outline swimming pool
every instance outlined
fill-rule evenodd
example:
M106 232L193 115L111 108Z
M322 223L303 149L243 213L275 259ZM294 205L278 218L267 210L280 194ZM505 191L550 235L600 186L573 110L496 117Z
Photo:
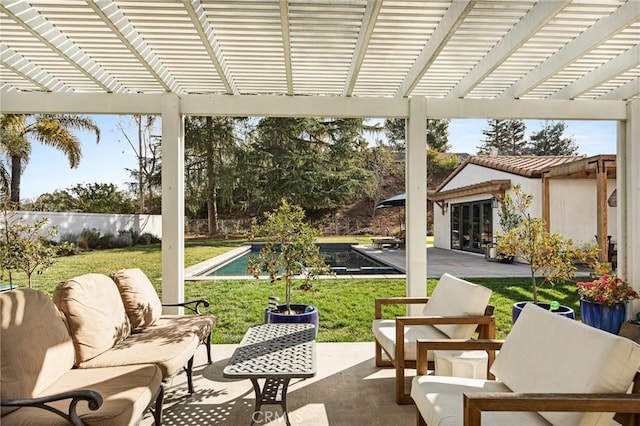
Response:
M339 243L320 243L320 252L335 275L369 275L380 274L389 275L404 274L393 267L377 261L354 249L351 244ZM216 261L217 258L210 260L210 266L194 274L199 277L250 277L247 271L247 264L249 257L257 255L263 245L262 243L247 244Z

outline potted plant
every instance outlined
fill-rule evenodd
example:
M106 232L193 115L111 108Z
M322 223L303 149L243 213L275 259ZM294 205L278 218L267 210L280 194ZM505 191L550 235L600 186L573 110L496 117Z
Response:
M582 322L589 325L607 331L616 335L625 319L627 302L639 298L638 293L631 287L629 283L614 275L605 273L601 276L596 278L591 281L576 283L577 291L580 298L580 307Z
M248 272L258 279L261 273L266 273L272 283L283 282L285 287L285 303L280 305L275 309L266 309L265 316L265 322L309 322L314 324L318 331L318 313L316 308L312 306L291 303L291 296L294 280L301 280L300 289L311 290L311 283L318 275L329 273L330 269L320 254L319 247L315 242L321 232L305 222L305 211L299 206L290 204L283 198L280 206L270 212L266 212L262 224L255 221L252 224L250 239L260 238L265 242L258 255L248 258Z
M569 279L574 277L577 262L587 262L597 259L597 245L587 244L582 247L575 247L572 240L557 233L549 233L544 218L538 217L532 217L529 211L533 201L533 196L522 191L521 185L516 185L513 189L514 199L510 209L521 217L518 225L506 231L499 234L497 241L497 250L507 256L512 256L529 264L531 276L531 285L533 296L533 303L574 319L575 314L572 308L554 303L552 309L552 303L539 303L539 280L552 286L555 282ZM518 302L513 306L512 320L514 323L520 312L527 302Z

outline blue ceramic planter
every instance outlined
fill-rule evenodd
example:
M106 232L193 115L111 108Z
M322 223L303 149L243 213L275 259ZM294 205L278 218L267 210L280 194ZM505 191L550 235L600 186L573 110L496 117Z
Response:
M567 317L571 319L575 319L575 313L573 309L569 307L561 304L557 310L551 310L551 303L546 303L540 302L536 305L544 309L550 311L559 315ZM527 304L532 302L516 302L512 307L512 324L514 324L522 311Z
M282 304L278 306L278 310L274 311L267 309L265 311L265 323L312 323L315 327L315 332L317 337L319 322L318 310L314 306L301 304L291 304L291 310L295 312L301 312L294 314L289 314L285 313L286 309L286 305Z
M580 306L582 322L596 328L615 334L617 334L621 325L625 320L626 308L626 304L605 305L587 301L580 299Z

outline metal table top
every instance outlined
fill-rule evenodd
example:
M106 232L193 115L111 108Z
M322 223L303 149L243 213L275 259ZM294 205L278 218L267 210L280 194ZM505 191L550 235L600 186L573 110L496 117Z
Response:
M234 352L229 362L223 371L223 376L229 378L304 378L313 377L316 373L315 334L315 327L311 324L263 324L249 328L239 345Z

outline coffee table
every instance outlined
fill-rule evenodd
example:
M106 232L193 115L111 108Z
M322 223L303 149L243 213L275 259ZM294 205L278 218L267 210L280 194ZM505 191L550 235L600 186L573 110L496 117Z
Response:
M292 378L306 378L313 377L316 373L315 334L315 327L311 324L263 324L249 328L227 365L223 370L223 376L227 378L250 379L253 385L256 401L251 420L251 426L255 423L257 414L263 404L273 404L281 406L286 424L290 425L288 413L286 396L289 383ZM264 386L260 387L259 379L264 379Z

